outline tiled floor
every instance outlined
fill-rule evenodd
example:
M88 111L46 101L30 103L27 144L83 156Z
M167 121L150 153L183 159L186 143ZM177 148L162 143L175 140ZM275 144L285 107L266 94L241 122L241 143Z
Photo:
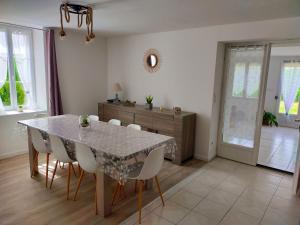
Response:
M263 168L249 166L220 158L216 158L193 174L163 194L166 201L166 206L162 207L159 197L143 208L143 214L142 224L147 225L221 225L299 225L300 219L300 198L293 195L291 190L293 181L292 176ZM137 224L137 214L134 214L121 224L124 225L130 225Z
M281 127L263 127L262 130L260 144L258 163L259 164L278 169L291 172L294 172L296 156L297 149L298 143L299 133L297 129Z

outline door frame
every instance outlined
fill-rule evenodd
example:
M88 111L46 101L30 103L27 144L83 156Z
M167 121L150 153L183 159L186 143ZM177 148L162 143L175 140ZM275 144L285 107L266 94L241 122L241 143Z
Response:
M217 155L226 158L255 166L257 164L259 149L262 123L266 90L266 86L268 77L268 73L270 58L271 46L271 42L265 42L253 41L251 42L243 42L225 43L225 57L223 71L223 76L222 95L220 109L219 125L218 132L218 140ZM230 47L234 47L243 46L264 46L264 54L262 66L261 79L261 88L260 95L258 101L258 109L256 121L256 126L254 138L254 148L250 149L246 147L234 145L233 144L223 143L223 133L224 111L226 91L226 87L228 78L229 62L228 51ZM223 148L223 151L220 149Z

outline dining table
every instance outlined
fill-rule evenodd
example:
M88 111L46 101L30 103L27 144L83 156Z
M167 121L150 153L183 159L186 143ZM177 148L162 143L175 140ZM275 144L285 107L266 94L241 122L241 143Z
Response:
M41 133L44 139L49 141L49 135L54 135L59 137L64 144L66 151L70 158L76 162L75 143L80 143L86 145L93 153L98 165L96 176L96 189L98 210L98 214L104 217L109 216L112 212L112 204L113 187L116 182L121 182L125 183L130 172L135 169L133 165L142 165L137 163L137 159L145 159L149 153L159 147L164 146L165 153L175 158L176 143L174 137L159 134L145 131L141 131L126 127L113 125L106 122L98 121L91 121L88 127L80 127L79 116L68 114L63 115L46 117L18 121L18 123L27 127L29 156L30 171L34 171L33 174L35 176L39 173L37 164L34 161L37 152L32 143L30 131L28 127L38 129ZM51 142L49 147L51 151Z

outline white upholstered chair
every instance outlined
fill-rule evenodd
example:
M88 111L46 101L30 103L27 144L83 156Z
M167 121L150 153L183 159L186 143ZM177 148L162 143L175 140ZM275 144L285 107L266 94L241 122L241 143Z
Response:
M99 116L95 115L90 115L88 116L91 121L99 121Z
M120 126L121 125L121 121L116 119L112 119L107 122L110 124Z
M122 183L118 183L117 186L116 190L115 190L112 202L112 205L114 205L118 194L119 197L121 195L125 196L125 190L124 185L126 184ZM126 127L128 128L138 130L142 130L142 127L140 125L136 124L130 124ZM136 163L138 162L137 158L135 156L134 158Z
M94 174L96 180L96 175L95 175L97 168L97 163L94 155L90 148L88 146L78 143L76 143L75 146L76 158L81 168L81 173L78 182L75 194L73 200L75 201L81 184L83 176L84 176L85 172ZM96 215L97 213L97 189L96 187L95 195L95 199L96 203L95 202Z
M161 146L156 149L152 150L146 158L143 165L130 172L128 179L137 181L138 189L139 189L138 194L138 198L139 220L139 224L141 224L141 219L142 199L142 192L145 181L154 178L156 183L157 187L163 206L165 205L164 201L157 176L157 175L161 169L164 159L164 150L165 146ZM116 192L120 192L122 189L121 190L122 185L120 184L119 183Z
M33 128L29 128L31 136L32 142L34 148L37 152L34 159L34 164L33 169L38 162L38 157L39 153L45 153L46 155L46 188L48 185L48 172L49 162L49 158L51 151L48 144L47 140L44 140L41 133L38 129ZM31 172L32 177L33 176L34 170L34 168Z
M52 151L54 156L57 160L55 166L52 178L51 180L50 189L52 188L53 181L56 173L58 162L67 163L68 165L68 172L67 191L67 199L69 199L69 194L71 174L71 167L76 177L76 174L72 163L74 162L69 156L67 153L66 149L62 141L59 137L53 135L49 135L50 143Z
M131 128L137 130L142 130L142 127L140 125L136 124L130 124L126 127Z

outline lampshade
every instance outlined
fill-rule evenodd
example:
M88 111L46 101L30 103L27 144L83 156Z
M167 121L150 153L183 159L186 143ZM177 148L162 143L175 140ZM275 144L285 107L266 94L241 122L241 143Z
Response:
M118 92L122 91L121 85L118 83L114 83L112 88L114 92Z

